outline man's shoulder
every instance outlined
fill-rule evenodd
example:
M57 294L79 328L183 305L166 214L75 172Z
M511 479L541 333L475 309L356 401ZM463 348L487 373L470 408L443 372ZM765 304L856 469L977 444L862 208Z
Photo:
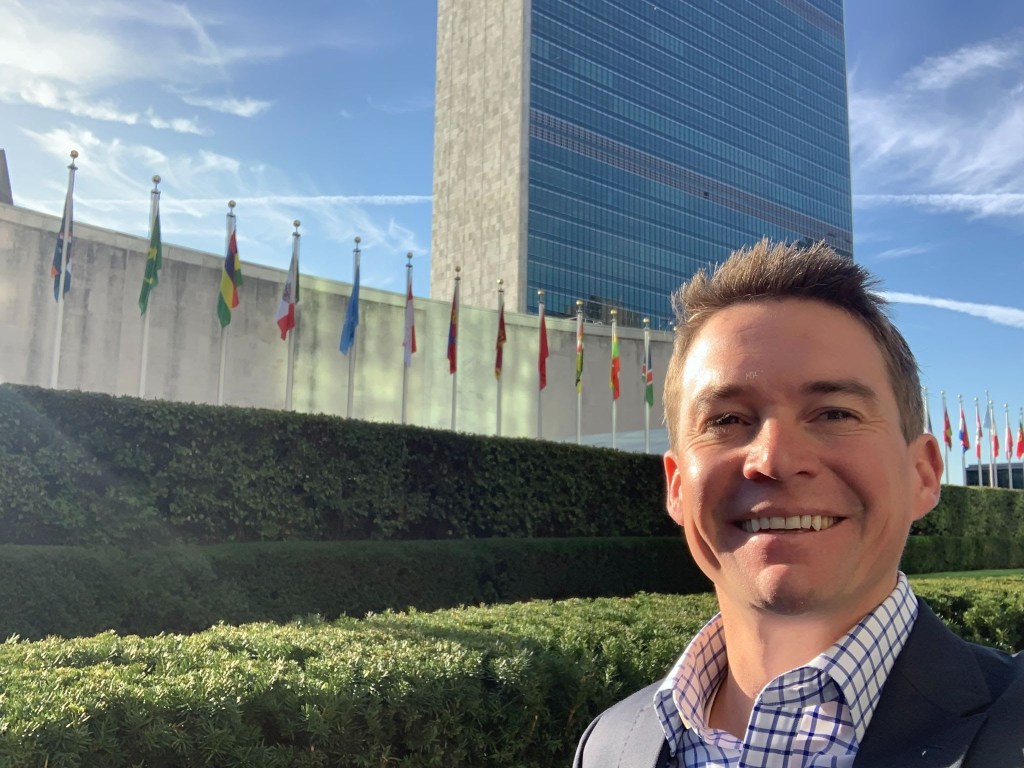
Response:
M664 733L653 704L654 695L662 681L658 681L628 696L600 714L589 726L581 738L574 763L574 768L655 768L665 742Z

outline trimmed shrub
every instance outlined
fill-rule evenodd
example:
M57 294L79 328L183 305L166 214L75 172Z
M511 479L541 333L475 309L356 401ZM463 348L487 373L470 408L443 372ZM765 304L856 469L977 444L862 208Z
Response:
M144 635L202 630L220 621L234 624L261 620L286 621L314 613L326 617L361 616L371 611L412 608L429 610L460 605L577 596L627 595L641 590L680 593L706 591L710 585L692 561L680 536L675 538L525 539L406 542L280 542L237 545L151 547L134 551L111 548L0 546L0 638L15 634L25 638L86 635L105 630Z
M676 596L642 594L628 599L546 601L428 613L386 614L327 623L312 619L288 625L219 626L193 636L119 637L111 632L88 638L0 644L5 693L0 703L0 767L237 765L254 766L377 766L394 763L409 767L484 767L569 765L577 739L593 716L622 696L662 676L694 634L717 609L712 595ZM914 579L915 589L960 630L981 638L1019 638L1024 621L1024 578L961 581Z

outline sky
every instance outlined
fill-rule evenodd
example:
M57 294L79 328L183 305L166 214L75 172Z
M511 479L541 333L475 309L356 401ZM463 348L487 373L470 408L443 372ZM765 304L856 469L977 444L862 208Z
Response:
M160 174L162 232L165 242L222 253L228 199L235 199L241 258L286 270L290 258L292 220L302 220L302 273L351 282L353 237L360 236L362 284L384 290L403 291L405 253L414 252L414 293L428 296L432 165L436 3L429 0L325 0L285 4L260 0L195 3L113 0L0 0L0 148L6 149L15 205L60 215L70 149L78 149L75 220L146 237L152 175ZM934 430L942 433L942 390L954 425L949 482L961 482L957 398L962 394L973 448L974 398L995 402L1001 444L1007 403L1014 433L1024 401L1024 4L1017 0L850 0L846 5L855 257L879 277L896 321L919 359Z

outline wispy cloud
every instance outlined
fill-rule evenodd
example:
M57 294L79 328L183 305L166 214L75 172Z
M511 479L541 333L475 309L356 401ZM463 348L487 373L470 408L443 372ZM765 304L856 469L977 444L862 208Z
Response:
M229 67L237 62L274 59L283 55L286 49L272 45L237 46L216 41L208 29L217 24L199 18L184 4L156 1L143 4L104 0L83 5L62 0L36 0L30 4L17 0L0 0L0 100L9 103L22 103L62 111L70 115L196 134L206 133L195 118L159 116L151 102L128 106L105 97L113 88L127 84L148 82L193 88L198 84L229 81ZM248 117L269 107L269 102L255 100L209 99L201 106Z
M951 54L929 58L908 72L905 77L909 87L927 91L934 90L945 90L991 70L999 70L1015 65L1022 55L1022 44L1016 41L1006 43L986 42L965 46Z
M877 260L890 260L906 258L907 257L921 255L929 252L931 249L925 246L910 246L904 247L890 248L875 254L873 258Z
M889 302L928 306L961 313L985 319L997 324L1024 329L1024 309L995 305L973 303L899 292L882 292L882 296Z
M433 108L433 99L421 97L402 101L384 102L369 98L368 103L371 109L390 115L400 115L427 110Z
M854 195L854 203L859 208L870 208L897 205L910 205L930 210L939 213L962 213L974 217L1001 216L1024 216L1024 193L1008 193L972 194L914 194L894 195L890 194L864 195Z
M246 118L251 118L267 110L272 106L272 102L250 98L240 99L229 97L215 98L194 96L185 94L180 96L183 102L190 105L209 109L218 112Z
M1024 213L1020 201L1024 168L1024 33L1016 32L1014 36L972 44L942 56L930 57L906 73L888 91L858 88L856 76L850 78L851 143L856 188L865 192L856 196L855 203L863 207L881 204L913 205L932 210L961 212L980 217L998 215L1018 216Z
M429 214L430 195L390 194L368 195L310 194L290 186L285 176L273 167L248 165L237 158L209 151L169 154L146 145L105 138L90 130L74 126L40 133L24 131L45 155L53 158L55 167L66 165L68 148L76 148L81 153L76 188L76 216L82 221L118 231L138 234L147 217L152 174L160 174L162 224L167 242L216 251L223 236L227 200L236 199L246 261L280 266L279 247L295 218L302 220L302 232L314 232L322 247L334 245L318 255L313 251L306 263L314 274L337 274L337 243L351 247L352 238L359 234L364 251L399 255L411 250L422 255L429 249L429 243L418 242L412 228L403 220ZM55 173L46 199L19 198L18 204L58 215L63 194L60 174ZM377 287L388 287L377 280Z

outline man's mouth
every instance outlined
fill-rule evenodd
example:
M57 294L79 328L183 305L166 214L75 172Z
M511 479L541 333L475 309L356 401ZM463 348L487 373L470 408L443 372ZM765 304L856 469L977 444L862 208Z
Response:
M756 518L742 521L738 523L739 527L747 533L757 533L763 531L819 531L827 529L839 522L842 518L820 515L803 515L797 516L783 517L779 516Z

